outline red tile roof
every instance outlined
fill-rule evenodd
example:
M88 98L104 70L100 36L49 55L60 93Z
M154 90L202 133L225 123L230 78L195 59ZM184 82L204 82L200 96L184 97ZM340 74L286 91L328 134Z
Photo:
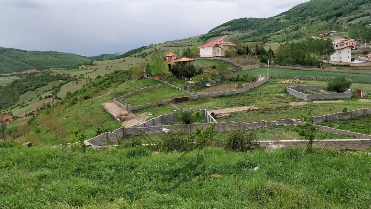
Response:
M171 57L176 56L174 53L170 52L165 56L167 57Z
M224 37L221 37L212 41L201 46L200 46L201 48L208 47L212 47L216 45L216 44L229 45L234 45L233 43L227 42L222 42L223 40L226 36L222 36Z
M183 57L183 58L175 60L174 62L176 63L179 62L188 62L195 61L195 59L191 58Z

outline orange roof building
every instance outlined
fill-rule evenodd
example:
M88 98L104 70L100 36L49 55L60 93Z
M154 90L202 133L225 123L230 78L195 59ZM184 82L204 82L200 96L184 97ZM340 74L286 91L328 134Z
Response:
M178 63L183 63L196 61L194 60L196 59L184 57L179 59L178 59L173 62Z
M169 66L170 65L173 64L176 59L177 59L177 55L171 52L170 52L165 56L165 60Z

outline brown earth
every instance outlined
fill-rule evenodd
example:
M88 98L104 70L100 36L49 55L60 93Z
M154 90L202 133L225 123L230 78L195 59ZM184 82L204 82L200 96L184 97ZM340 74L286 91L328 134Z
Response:
M226 114L236 112L250 110L256 110L259 108L249 106L245 106L243 107L227 108L226 109L212 110L208 112L212 113L212 112L216 115L222 114Z

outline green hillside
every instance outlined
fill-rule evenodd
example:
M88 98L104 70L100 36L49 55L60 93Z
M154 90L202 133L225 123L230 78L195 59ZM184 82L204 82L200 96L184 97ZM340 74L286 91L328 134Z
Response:
M0 47L0 73L6 73L17 72L25 70L32 69L42 70L52 68L67 68L80 65L91 61L89 58L73 54L60 52L48 51L44 52L40 51L29 51L7 48Z
M244 18L232 20L221 25L211 30L200 38L203 40L207 40L210 38L219 36L225 34L234 34L239 33L240 39L248 41L272 41L283 42L315 35L324 31L332 30L341 31L347 31L348 24L367 24L371 23L371 5L369 0L354 0L350 1L346 0L340 0L336 1L330 0L312 0L308 2L300 4L285 12L273 17L267 18ZM284 36L279 39L277 36Z

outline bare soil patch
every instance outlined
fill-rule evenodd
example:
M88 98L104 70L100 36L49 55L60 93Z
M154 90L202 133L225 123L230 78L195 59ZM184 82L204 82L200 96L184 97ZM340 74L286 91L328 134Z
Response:
M342 100L337 100L333 101L313 101L313 103L318 104L334 103L341 103L345 101Z
M214 110L209 111L210 113L214 113L216 115L222 114L226 114L235 112L251 110L256 110L259 108L249 106L245 106L243 107L227 108L226 109Z
M123 125L125 128L144 123L149 117L147 114L143 113L143 114L136 115L132 114L134 118L131 119L123 123Z
M290 105L293 106L303 106L309 104L306 102L291 102Z
M361 99L358 101L365 103L371 103L371 100L369 99Z
M214 92L227 91L231 91L235 89L236 84L232 84L234 83L230 84L222 84L214 86L212 86L201 91L200 93L209 93Z

